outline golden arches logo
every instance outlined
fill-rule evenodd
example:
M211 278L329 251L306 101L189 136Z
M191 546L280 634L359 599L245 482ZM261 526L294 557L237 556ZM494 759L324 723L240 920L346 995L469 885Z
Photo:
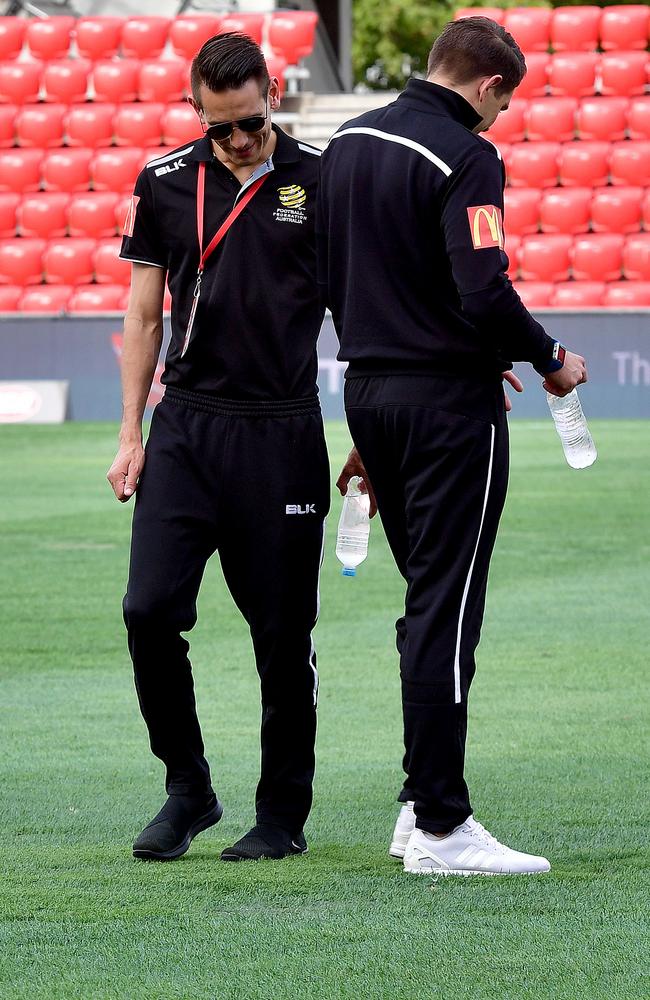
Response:
M471 206L467 209L472 241L474 249L494 247L504 248L502 217L501 209L493 205Z
M307 198L305 190L300 186L295 184L288 186L282 187L278 189L280 203L287 208L301 208L305 203Z

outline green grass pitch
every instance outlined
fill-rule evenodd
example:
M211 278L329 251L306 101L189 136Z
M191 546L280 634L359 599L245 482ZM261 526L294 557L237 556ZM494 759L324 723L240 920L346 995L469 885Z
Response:
M0 631L0 997L4 1000L422 1000L637 1000L648 997L648 701L650 432L642 422L593 422L600 458L590 471L568 469L550 421L512 424L512 484L493 563L486 619L471 702L468 775L477 817L512 846L548 855L554 868L548 877L445 879L406 876L386 854L401 775L401 724L393 626L404 592L376 521L369 556L355 580L341 578L333 551L338 499L330 519L322 583L322 615L316 632L321 684L316 802L307 829L310 854L278 863L223 865L217 853L250 826L258 760L259 697L247 630L225 590L216 559L208 568L201 596L199 624L191 636L199 709L215 783L226 810L223 822L197 839L184 859L165 865L134 862L130 842L162 802L162 768L149 752L132 685L119 607L126 577L131 507L115 503L103 478L114 453L116 426L71 424L56 428L5 427L0 430L3 475L0 529L2 627ZM349 443L342 423L328 425L334 480Z

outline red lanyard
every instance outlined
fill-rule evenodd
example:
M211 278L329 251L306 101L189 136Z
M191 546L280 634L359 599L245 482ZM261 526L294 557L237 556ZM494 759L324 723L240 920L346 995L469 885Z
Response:
M197 233L200 252L200 257L191 310L181 355L183 358L189 344L201 290L202 275L207 261L227 233L231 226L248 204L268 177L268 172L253 182L229 214L205 249L203 249L203 226L205 179L205 162L200 162L198 166L197 191Z

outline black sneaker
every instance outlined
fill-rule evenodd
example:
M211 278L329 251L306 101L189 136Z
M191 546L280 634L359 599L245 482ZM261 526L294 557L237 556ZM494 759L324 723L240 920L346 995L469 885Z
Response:
M259 860L265 859L272 860L278 860L293 855L305 854L308 850L306 841L302 832L294 836L284 829L275 825L267 824L257 824L249 832L231 847L224 850L221 855L221 860L228 861Z
M217 823L223 814L223 808L214 794L206 798L200 798L176 795L170 796L161 810L140 834L133 844L133 856L140 859L164 861L178 858L187 851L193 838L199 833Z

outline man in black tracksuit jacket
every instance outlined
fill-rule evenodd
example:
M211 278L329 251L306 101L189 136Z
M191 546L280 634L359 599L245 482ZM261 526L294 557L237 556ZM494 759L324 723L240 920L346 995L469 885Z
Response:
M370 478L392 552L407 585L405 615L397 624L403 694L406 780L400 800L405 802L390 850L411 871L547 871L548 862L500 846L473 818L463 774L468 692L475 669L474 653L479 640L489 563L508 482L508 442L502 374L516 360L529 361L545 378L545 387L562 396L586 377L584 361L554 342L523 306L506 275L503 227L504 166L497 148L477 134L491 125L526 72L522 54L506 31L482 16L449 24L431 51L428 80L412 80L394 103L342 125L322 157L317 226L320 276L340 340L340 359L348 363L344 400L351 434ZM347 472L354 471L357 453L353 451Z

